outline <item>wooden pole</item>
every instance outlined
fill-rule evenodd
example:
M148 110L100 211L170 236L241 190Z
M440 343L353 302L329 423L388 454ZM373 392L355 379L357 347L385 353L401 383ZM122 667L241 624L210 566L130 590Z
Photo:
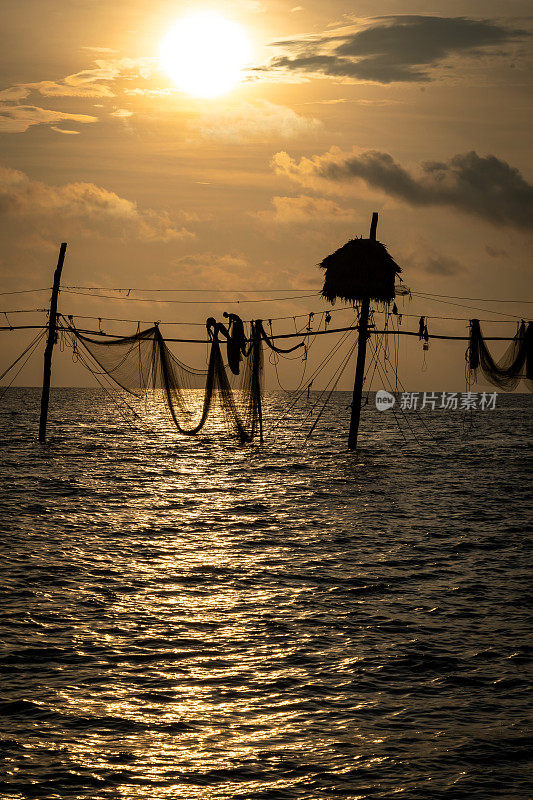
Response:
M48 332L48 336L44 354L44 368L39 429L39 442L45 443L46 439L47 420L48 414L51 373L52 354L56 336L57 314L58 297L59 293L61 275L67 246L67 243L62 243L60 247L58 262L55 271L50 306Z
M358 347L355 378L352 401L350 425L348 443L348 449L355 450L357 446L358 431L359 427L362 394L364 378L369 316L370 298L364 298L362 302L359 323ZM370 239L375 241L378 218L378 213L374 212L372 218L370 232Z
M255 383L254 390L257 406L259 426L259 441L262 446L264 442L263 424L262 413L261 381L262 357L262 348L261 339L258 331L254 330L253 335L253 344L254 352L253 356L254 360L254 379Z

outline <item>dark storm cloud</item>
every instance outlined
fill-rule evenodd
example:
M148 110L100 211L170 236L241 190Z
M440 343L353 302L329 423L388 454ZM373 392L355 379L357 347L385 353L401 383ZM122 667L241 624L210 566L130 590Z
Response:
M528 31L508 28L492 20L477 20L460 17L449 18L433 16L407 15L379 18L362 30L336 37L329 36L311 40L283 42L277 44L288 48L290 54L273 57L267 69L284 69L296 72L317 74L386 83L397 82L425 82L430 80L430 69L448 57L455 55L483 55L488 47L503 46L520 40L531 35Z
M347 182L357 179L363 180L367 185L415 206L450 206L476 215L494 224L511 226L525 230L533 228L533 186L524 179L519 170L493 155L479 156L475 151L457 155L447 161L423 163L419 176L413 175L394 160L390 154L376 151L370 151L353 155L331 151L321 156L303 160L298 164L284 153L278 153L273 160L277 170L304 184L319 177L333 182Z

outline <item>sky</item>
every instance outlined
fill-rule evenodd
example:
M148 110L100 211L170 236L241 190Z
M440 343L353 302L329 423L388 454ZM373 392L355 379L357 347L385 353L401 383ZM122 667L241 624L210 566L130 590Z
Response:
M317 295L324 279L316 264L351 238L367 235L372 212L379 211L378 235L401 268L403 281L416 295L398 300L404 330L417 330L418 315L427 315L429 332L466 335L469 316L496 321L483 323L486 335L513 336L517 318L532 313L527 302L485 303L476 299L530 300L533 203L531 132L532 22L529 3L510 0L360 3L252 0L206 4L160 0L3 0L0 58L0 211L2 292L50 287L60 242L69 243L62 279L63 286L132 289L97 297L62 290L59 309L81 325L118 334L134 333L137 320L161 320L163 335L186 338L200 336L205 318L227 311L274 320L274 333L304 328L310 311L316 326L328 304ZM217 97L199 96L183 89L159 59L161 43L177 21L200 11L221 16L240 27L250 45L237 85ZM419 342L403 336L400 365L403 383L411 390L464 390L464 343L433 341L424 353ZM207 29L192 44L185 69L191 79L207 63L207 85L219 75L237 48L223 25ZM86 385L91 382L68 352L54 355L55 385ZM47 308L50 292L2 295L2 313ZM2 332L0 371L33 339L33 331ZM39 385L43 371L39 351L16 380L21 385ZM203 367L206 347L184 344L178 355L193 365ZM37 324L43 313L3 315L4 324ZM325 355L335 338L323 336L314 353ZM354 314L336 310L335 323L349 325ZM157 297L181 302L154 302L148 289L165 289ZM347 389L354 379L349 367L338 386ZM294 362L282 369L288 386L294 373ZM438 301L419 296L424 293L443 296ZM385 388L377 375L372 388Z

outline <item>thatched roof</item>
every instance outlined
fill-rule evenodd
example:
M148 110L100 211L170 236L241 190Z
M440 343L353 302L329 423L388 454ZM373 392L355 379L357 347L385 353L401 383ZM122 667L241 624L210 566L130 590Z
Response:
M385 246L381 242L370 239L357 238L350 241L322 261L319 266L325 270L325 278L322 295L333 304L338 297L344 301L360 301L366 298L377 301L391 302L395 295L394 284L396 275L402 271L389 254Z

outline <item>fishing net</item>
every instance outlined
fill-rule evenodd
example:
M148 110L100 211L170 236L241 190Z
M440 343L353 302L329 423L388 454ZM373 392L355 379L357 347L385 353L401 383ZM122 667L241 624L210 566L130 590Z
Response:
M483 337L478 319L472 319L470 325L470 338L467 356L469 369L473 374L474 380L477 380L478 370L481 369L482 374L487 381L505 391L511 391L515 389L521 379L525 379L529 389L533 389L533 323L529 322L526 327L525 321L521 323L515 336L500 360L496 363L489 351Z
M107 375L119 387L137 397L142 397L152 392L159 391L179 432L185 435L195 435L201 431L209 416L218 416L237 436L242 443L252 441L257 434L262 438L261 396L263 364L262 342L264 333L261 322L252 322L249 337L245 336L242 321L238 318L230 320L229 328L211 318L207 322L210 350L207 370L194 369L181 361L170 351L157 325L132 336L113 339L96 339L84 335L69 324L69 331L90 355L103 374ZM228 374L221 351L220 335L226 337L231 379Z

